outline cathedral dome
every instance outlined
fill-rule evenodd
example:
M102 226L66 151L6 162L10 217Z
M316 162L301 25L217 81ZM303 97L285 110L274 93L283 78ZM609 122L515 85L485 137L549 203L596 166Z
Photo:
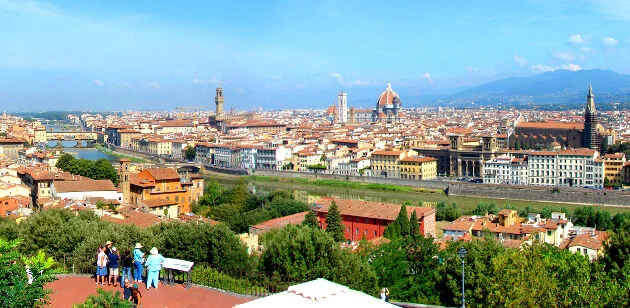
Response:
M392 108L394 107L394 101L395 97L399 102L401 100L400 99L398 95L393 91L391 87L391 83L388 82L386 90L380 95L377 101L377 108L381 107Z

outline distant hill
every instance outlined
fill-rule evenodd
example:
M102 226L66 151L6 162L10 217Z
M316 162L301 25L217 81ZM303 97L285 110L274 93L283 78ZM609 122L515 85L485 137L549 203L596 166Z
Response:
M528 77L512 77L472 87L455 93L442 96L436 99L432 97L431 102L424 99L420 100L420 105L435 105L438 101L440 105L451 105L455 106L470 105L472 101L477 105L511 105L515 106L530 105L554 105L560 107L564 106L581 105L585 103L585 97L588 91L588 84L592 83L597 105L615 102L630 102L630 75L621 74L608 70L593 69L576 71L558 70Z

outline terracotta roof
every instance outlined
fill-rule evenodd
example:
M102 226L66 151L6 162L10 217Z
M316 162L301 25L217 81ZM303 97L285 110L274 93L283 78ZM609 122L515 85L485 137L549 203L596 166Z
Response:
M116 191L116 188L110 180L101 180L83 179L76 181L58 181L54 183L55 189L58 193L75 192L105 191Z
M575 236L571 241L571 243L567 246L570 247L579 246L584 247L590 249L597 250L601 249L604 243L608 237L608 233L603 231L596 231L594 235L587 233Z
M267 231L273 229L282 228L287 225L296 225L301 224L304 220L304 218L309 211L307 211L295 214L266 221L260 223L251 227L259 230Z
M321 198L315 202L316 205L313 211L327 213L333 200L336 202L342 215L358 217L382 219L392 221L397 218L402 205L375 202L371 202L359 200L337 199L329 198ZM431 208L412 206L406 206L409 218L414 209L419 220L424 217L435 213L435 209Z
M443 227L442 229L446 231L458 231L469 232L471 231L474 224L474 221L473 221L471 216L462 216L451 223Z
M584 130L584 124L577 122L522 122L516 125L517 128L529 128L548 129L577 130Z
M156 181L165 180L179 180L180 178L179 174L172 169L170 168L148 168L150 169L146 169Z
M380 151L376 151L372 152L372 155L376 155L391 156L398 156L403 153L403 151L397 150L378 150Z
M101 216L101 220L107 221L123 225L134 225L141 228L147 228L153 225L160 223L162 220L155 215L147 213L133 211L129 211L126 213L122 214L124 218L123 219L117 218L110 216Z
M179 204L173 200L168 200L161 198L156 198L154 199L144 200L138 201L151 208L165 206L169 206L175 205Z
M437 162L438 160L437 158L429 157L407 157L400 160L402 162L416 162L420 163L433 162Z

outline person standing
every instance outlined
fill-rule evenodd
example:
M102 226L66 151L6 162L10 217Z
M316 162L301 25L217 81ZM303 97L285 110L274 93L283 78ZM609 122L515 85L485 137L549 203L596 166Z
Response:
M147 281L146 283L147 287L147 291L153 284L157 290L158 284L159 273L162 268L164 261L165 261L163 256L159 254L157 248L153 247L150 251L151 255L147 258L146 262L147 270Z
M119 269L119 261L120 257L119 255L116 247L113 247L108 255L109 263L108 265L109 269L109 278L108 285L112 285L116 286L117 281L118 283Z
M105 253L105 250L103 246L99 247L99 252L97 256L97 280L96 284L99 285L99 280L104 287L105 284L106 279L107 281L107 257Z
M129 250L127 249L121 259L122 259L122 268L121 281L125 282L125 279L132 279L131 274L131 268L133 264L133 258Z
M135 247L133 251L133 261L135 269L134 272L134 282L138 282L142 281L142 275L144 259L144 253L140 249L144 247L139 243L136 243Z

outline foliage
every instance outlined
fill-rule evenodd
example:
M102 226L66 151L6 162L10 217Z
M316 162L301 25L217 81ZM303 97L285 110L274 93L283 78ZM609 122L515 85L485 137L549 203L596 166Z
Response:
M306 214L303 223L302 221L302 225L309 227L315 228L319 228L319 223L316 216L315 212L313 210L309 210L307 214Z
M214 268L203 265L196 265L194 270L192 273L192 282L196 284L207 286L239 294L252 295L259 295L279 292L281 289L273 288L266 276L256 273L248 275L243 272L238 274L231 272L222 272Z
M97 295L89 295L84 303L78 304L73 305L73 308L127 308L125 307L131 308L133 307L133 303L129 301L123 300L122 296L120 291L106 291L101 288L97 288Z
M66 153L59 158L56 164L57 167L72 174L79 175L96 180L103 180L110 179L116 186L118 182L118 176L116 170L107 159L102 158L95 161L83 159L76 159L71 155Z
M330 234L334 240L340 242L345 241L344 230L345 228L342 222L340 211L335 201L333 200L329 208L328 212L326 216L326 232Z
M325 170L328 168L324 165L320 164L316 164L312 165L308 165L307 168L313 170Z
M591 227L597 227L598 230L608 230L613 228L613 222L610 213L606 211L598 209L597 209L590 206L586 207L580 207L576 208L571 218L572 218L573 224L576 225Z
M407 212L405 203L403 204L395 221L387 226L384 231L383 236L389 239L393 239L401 237L405 237L410 235L412 231L411 230L412 224L408 218ZM417 225L417 215L415 219L416 227Z
M0 238L0 307L42 307L49 303L49 296L50 290L45 290L43 286L47 283L55 280L55 271L52 269L55 263L53 259L47 256L40 250L34 257L24 257L16 249L20 243L18 239L9 241ZM28 266L33 276L32 284L28 283L29 279L26 272L25 266Z
M336 180L311 179L299 178L282 178L282 181L306 184L349 189L366 189L388 191L410 192L415 191L413 187L395 185L389 184L367 183ZM252 176L247 177L251 180L256 181L271 181L276 182L280 180L279 178L266 176ZM430 190L436 192L443 193L443 190Z
M185 158L190 161L194 160L196 156L196 153L195 148L190 145L189 144L186 148L185 153Z
M320 229L289 225L271 237L267 237L263 244L266 248L261 256L260 263L260 270L265 273L291 277L299 281L306 281L320 278L324 278L374 295L376 291L376 276L371 268L356 255L340 248L331 235Z
M475 215L497 214L498 210L495 204L493 203L485 203L481 202L477 204L476 208L472 211L473 215Z
M458 207L457 203L452 203L449 205L446 201L441 201L436 204L436 221L453 221L462 216L462 210Z
M529 214L536 213L536 210L534 209L529 205L528 204L525 208L518 212L518 215L521 217L527 217Z

